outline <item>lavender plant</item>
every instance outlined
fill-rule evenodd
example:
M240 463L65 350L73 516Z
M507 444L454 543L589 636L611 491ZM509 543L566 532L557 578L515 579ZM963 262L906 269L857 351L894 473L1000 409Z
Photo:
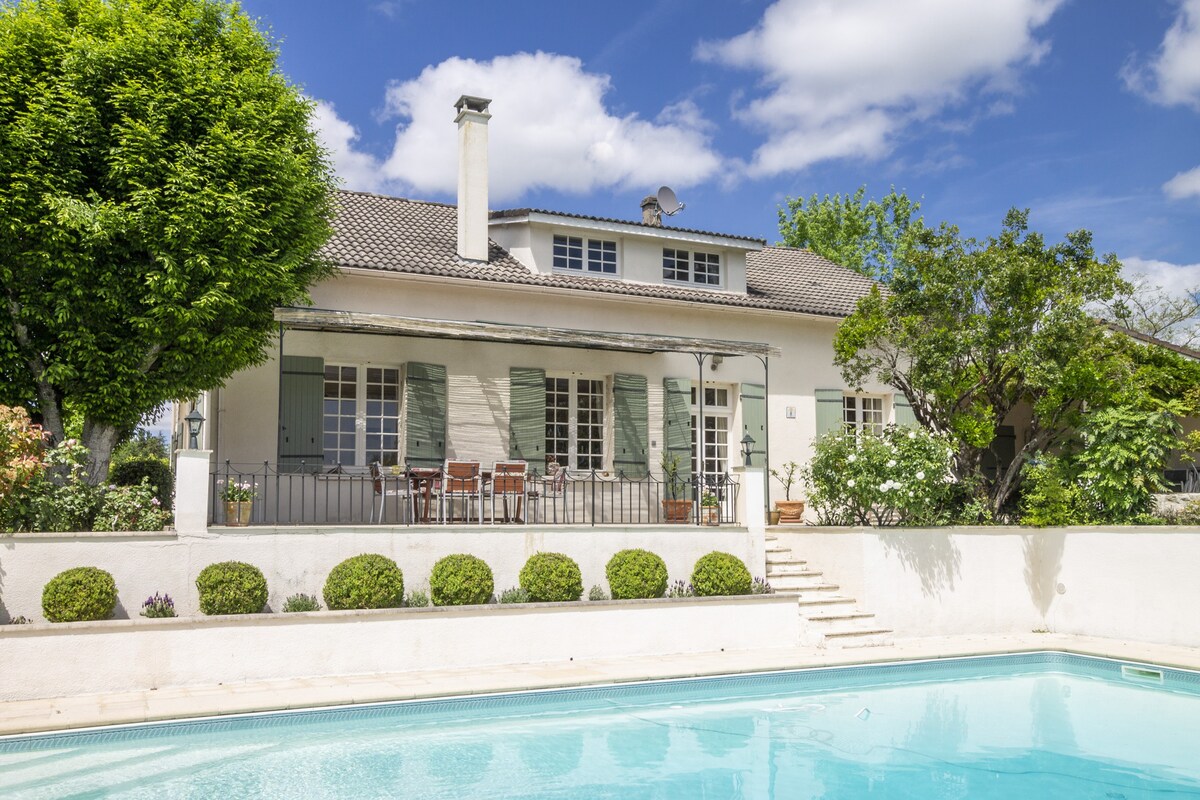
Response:
M141 610L141 615L148 618L172 618L177 616L174 603L169 594L160 594L156 592L153 596L149 597L143 602Z

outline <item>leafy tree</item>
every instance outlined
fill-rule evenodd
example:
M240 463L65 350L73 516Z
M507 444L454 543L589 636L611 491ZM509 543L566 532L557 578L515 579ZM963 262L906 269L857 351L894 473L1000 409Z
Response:
M815 194L807 200L800 198L787 198L778 213L782 245L809 249L836 263L885 282L889 281L896 262L902 259L911 236L923 227L921 218L913 218L920 209L920 201L912 201L905 194L894 189L881 200L864 201L866 187L862 186L852 195L837 195L820 198Z
M1154 284L1144 274L1135 277L1128 289L1117 294L1111 302L1103 304L1100 312L1101 316L1126 329L1166 340L1187 347L1200 347L1200 284L1180 293L1172 293Z
M1083 409L1112 397L1131 370L1106 327L1094 321L1084 308L1091 303L1108 301L1121 286L1116 257L1096 258L1088 231L1077 231L1053 246L1028 229L1027 213L1014 209L1007 214L1000 234L983 242L963 238L952 225L916 231L902 259L895 259L887 294L876 288L841 325L835 340L836 361L852 386L873 379L896 388L907 397L919 422L934 432L948 435L958 444L952 469L961 482L979 480L984 455L995 439L997 429L1020 402L1032 408L1029 437L1013 461L990 486L987 499L994 514L1009 503L1020 485L1024 461L1052 446L1080 424Z
M164 404L211 388L236 371L263 360L273 332L272 309L307 300L307 286L330 271L317 254L331 230L333 175L310 127L312 104L276 70L276 48L236 6L215 0L22 0L0 7L0 287L0 402L29 406L58 440L64 440L64 407L83 415L82 440L90 451L89 480L102 480L116 440Z

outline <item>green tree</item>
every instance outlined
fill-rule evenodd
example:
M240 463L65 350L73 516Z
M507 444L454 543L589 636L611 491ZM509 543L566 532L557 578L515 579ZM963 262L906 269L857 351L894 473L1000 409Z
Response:
M1078 426L1086 404L1102 405L1115 394L1131 370L1107 328L1093 320L1084 307L1107 300L1122 286L1116 257L1096 258L1088 231L1077 231L1053 246L1028 229L1027 212L1010 210L999 235L982 242L963 238L954 226L917 230L903 258L895 260L887 294L876 288L841 325L835 339L836 362L851 386L875 379L905 394L919 422L935 432L949 435L957 444L953 469L960 482L982 481L982 463L999 427L1020 402L1032 408L1029 436L1010 465L988 488L988 502L994 514L1009 504L1020 484L1023 464L1034 454L1044 452Z
M277 49L237 6L214 0L20 0L0 7L0 274L4 294L0 322L0 402L24 405L40 414L48 431L63 439L65 406L83 414L82 440L91 452L89 479L102 480L119 435L165 404L213 387L239 369L262 361L273 332L273 308L307 301L307 287L331 269L317 254L331 232L333 178L330 166L310 127L312 104L277 71Z
M837 195L820 198L815 194L807 200L800 198L786 198L784 206L779 209L779 227L783 245L808 249L836 263L885 282L890 280L896 262L902 259L911 236L923 227L921 217L914 217L920 209L920 201L912 201L905 194L894 189L881 200L864 201L866 187L862 186L852 195Z

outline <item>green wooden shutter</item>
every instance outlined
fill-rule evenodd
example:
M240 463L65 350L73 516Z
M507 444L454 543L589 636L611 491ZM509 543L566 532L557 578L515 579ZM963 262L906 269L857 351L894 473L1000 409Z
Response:
M755 440L751 450L753 467L763 467L766 463L767 442L766 423L766 397L764 385L743 383L740 388L740 396L743 427L743 437L748 434ZM731 452L736 446L737 452L741 452L741 436L737 443L730 442Z
M643 376L624 374L615 374L613 387L614 401L614 441L613 464L614 472L623 473L626 477L638 479L645 477L648 472L648 446L649 432L648 409L648 380Z
M816 389L815 393L816 399L816 432L818 437L835 430L840 430L843 423L843 389Z
M664 416L663 423L664 455L669 458L678 457L678 477L687 484L691 479L690 469L692 457L691 424L691 381L686 379L664 378ZM685 490L678 499L684 499L691 496L689 490Z
M306 470L319 472L323 463L322 424L323 420L322 405L324 390L324 363L321 357L285 356L281 359L280 382L280 413L278 443L278 467L281 472L298 472L302 461Z
M406 366L405 399L406 411L406 463L415 467L440 467L445 461L445 451L447 398L447 375L445 366L409 362Z
M528 462L540 471L544 469L546 433L546 396L545 373L542 369L512 367L510 371L510 403L509 412L510 440L509 457Z
M893 397L894 424L898 426L911 426L917 424L917 420L908 399L902 394L895 394Z

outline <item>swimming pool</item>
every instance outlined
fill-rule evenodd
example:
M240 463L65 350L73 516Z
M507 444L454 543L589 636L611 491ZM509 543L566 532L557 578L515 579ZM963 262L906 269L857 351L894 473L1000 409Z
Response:
M1200 798L1200 673L1056 653L1029 654L731 676L241 716L0 739L0 797L234 798L756 798L878 797L889 798Z

